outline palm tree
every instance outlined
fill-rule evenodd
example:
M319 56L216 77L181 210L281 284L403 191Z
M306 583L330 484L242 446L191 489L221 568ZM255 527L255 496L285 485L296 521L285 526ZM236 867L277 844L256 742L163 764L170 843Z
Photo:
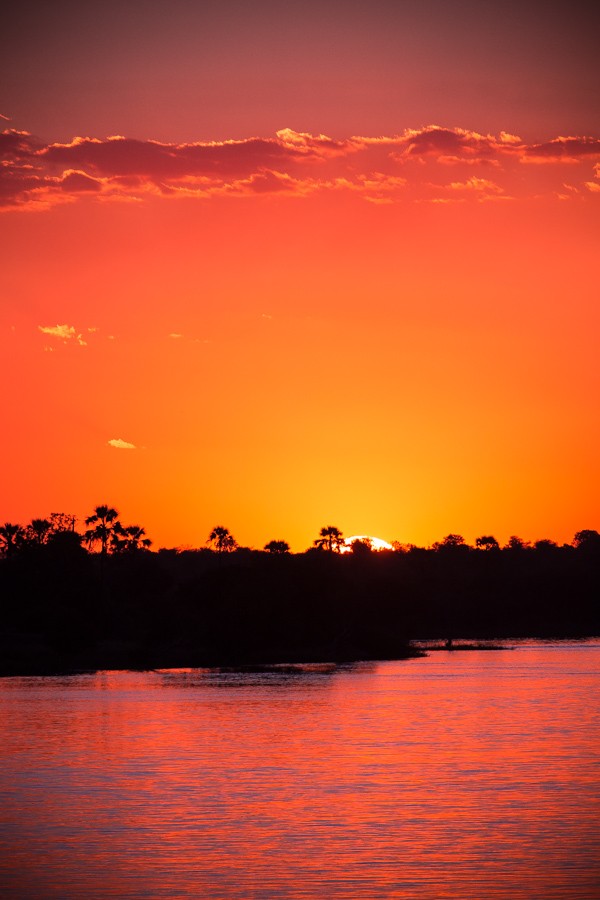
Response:
M134 552L149 548L153 544L151 540L145 537L146 532L144 528L138 525L123 526L119 526L118 530L113 527L113 533L111 539L111 543L115 552Z
M27 535L31 542L39 545L47 543L49 537L52 532L52 521L45 519L33 519L27 529Z
M264 550L272 554L282 554L289 553L290 549L289 545L287 542L280 540L273 540L265 545Z
M0 549L5 556L11 556L15 551L23 539L25 534L24 529L19 525L6 522L0 528Z
M94 509L94 514L85 520L85 524L89 526L94 526L86 531L84 536L90 547L95 543L99 542L101 546L101 553L103 557L107 554L109 545L113 536L119 534L122 528L118 520L118 511L107 505L99 505Z
M343 535L340 529L334 526L327 526L320 529L320 537L314 541L314 546L331 552L339 552L344 542Z
M207 543L212 545L215 550L220 553L229 552L235 550L238 546L237 542L228 529L222 526L216 526L211 532L207 541Z

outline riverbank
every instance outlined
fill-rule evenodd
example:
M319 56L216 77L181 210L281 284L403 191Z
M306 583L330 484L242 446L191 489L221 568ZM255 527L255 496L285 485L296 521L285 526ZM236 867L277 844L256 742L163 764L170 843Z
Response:
M58 548L44 547L0 561L0 674L36 674L87 669L136 669L409 658L419 651L418 637L424 636L446 650L449 635L455 645L503 644L523 637L576 639L600 634L600 566L595 556L572 548L530 552L426 551L338 555L322 551L277 556L253 551L224 554L188 551L110 555L104 558L86 552L78 545Z

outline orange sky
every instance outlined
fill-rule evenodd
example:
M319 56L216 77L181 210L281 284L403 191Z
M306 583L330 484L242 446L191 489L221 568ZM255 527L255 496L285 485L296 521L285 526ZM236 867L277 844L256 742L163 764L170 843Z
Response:
M201 11L180 0L172 6L129 4L81 7L59 1L51 23L41 5L26 41L18 11L8 22L9 45L0 92L2 116L0 358L4 359L2 521L20 521L62 510L84 516L101 501L116 505L126 523L142 523L157 546L200 546L215 523L227 525L241 543L258 547L276 537L304 550L324 524L426 546L452 530L471 540L481 533L568 541L579 528L600 528L598 312L598 249L600 190L597 68L579 4L539 24L540 3L525 3L516 29L516 8L456 4L453 17L442 4L349 3L341 20L327 2L285 15L281 4L258 2L253 19L238 2L206 3Z

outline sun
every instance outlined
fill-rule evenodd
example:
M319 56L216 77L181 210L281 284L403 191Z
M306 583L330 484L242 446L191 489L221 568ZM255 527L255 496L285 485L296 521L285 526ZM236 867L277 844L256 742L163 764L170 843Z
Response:
M345 539L340 551L342 553L346 553L351 552L353 542L358 541L365 542L369 542L373 551L393 550L393 546L386 541L380 538L368 535L354 535Z

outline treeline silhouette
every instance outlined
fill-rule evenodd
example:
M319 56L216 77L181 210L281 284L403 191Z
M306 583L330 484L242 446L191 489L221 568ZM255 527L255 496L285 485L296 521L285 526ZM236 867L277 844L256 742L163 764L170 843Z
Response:
M325 526L307 552L291 553L285 540L271 540L262 550L240 547L228 528L215 526L202 549L153 549L141 526L122 526L116 509L101 504L78 531L75 517L60 512L23 526L7 523L0 527L0 674L32 674L105 668L145 668L250 665L279 662L343 661L405 657L415 652L410 642L427 639L507 639L520 637L577 638L600 635L600 533L590 529L577 532L571 544L559 545L545 538L530 545L513 536L503 548L492 535L481 535L472 547L454 533L428 548L396 544L393 550L374 551L368 539L358 540L348 548L338 527Z

